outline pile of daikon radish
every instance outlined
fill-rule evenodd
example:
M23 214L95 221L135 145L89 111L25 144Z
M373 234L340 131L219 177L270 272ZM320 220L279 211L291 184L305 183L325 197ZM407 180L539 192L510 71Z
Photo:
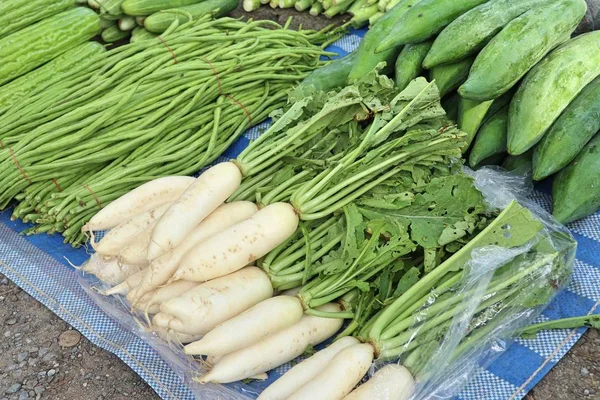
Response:
M289 238L297 229L299 220L293 207L287 203L273 203L259 210L255 204L247 201L225 202L239 187L242 177L238 167L231 161L214 165L197 178L179 176L163 177L142 185L99 211L84 228L91 236L91 243L96 252L81 269L96 276L110 288L102 292L107 295L125 295L132 309L144 314L150 328L165 340L186 344L183 349L186 354L207 356L205 363L212 368L197 380L202 383L226 383L249 378L264 378L266 372L303 354L306 349L332 337L342 327L343 319L305 315L303 306L293 290L275 296L269 276L252 264ZM262 393L259 399L408 399L413 393L414 380L407 369L397 365L389 365L379 370L368 383L351 392L369 370L375 355L371 344L361 344L355 337L345 337L297 365ZM338 303L328 303L317 309L328 312L342 311ZM94 237L94 231L108 231L97 243Z

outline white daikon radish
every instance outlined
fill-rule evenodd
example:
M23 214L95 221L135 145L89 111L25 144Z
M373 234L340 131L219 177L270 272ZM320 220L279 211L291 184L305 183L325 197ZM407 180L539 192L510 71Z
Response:
M264 390L260 395L257 400L286 400L295 392L305 385L321 373L328 365L337 353L343 349L356 344L360 344L359 340L353 337L343 337L317 353L296 365Z
M290 396L288 400L342 400L360 381L368 371L374 358L374 350L371 344L365 343L350 346L343 349L336 354L328 365L321 371L319 375Z
M215 365L222 357L220 356L208 356L204 362L207 366L211 367ZM268 374L266 373L262 373L256 375L249 378L250 379L260 380L263 381L268 379Z
M172 276L186 253L207 239L220 232L254 215L258 210L257 206L253 203L246 201L240 201L221 205L207 217L191 232L183 243L171 252L167 253L156 259L150 265L150 269L140 284L136 289L129 293L128 300L133 304L145 293L165 284Z
M192 177L182 176L169 176L156 179L148 182L140 186L110 203L91 218L89 222L82 227L82 231L98 231L110 229L131 218L142 213L153 210L165 204L171 203L177 199L196 179Z
M152 323L157 326L192 335L204 335L219 324L240 314L256 304L272 296L273 290L268 276L260 269L256 267L248 267L234 273L199 285L183 293L179 296L164 302L160 305L160 312L153 317Z
M130 276L126 279L117 285L111 288L101 292L103 294L107 296L110 295L115 295L119 294L124 295L134 288L138 286L142 280L146 272L148 267L141 270Z
M155 314L159 312L159 305L166 301L176 297L189 290L199 285L197 282L181 281L177 281L159 288L147 293L135 304L133 308L139 310L144 311L149 314Z
M277 296L262 301L241 314L222 323L206 334L201 340L187 345L184 349L185 354L202 355L224 355L257 342L263 339L270 334L277 332L295 324L303 316L303 308L298 298L289 296Z
M130 276L140 271L145 266L141 265L120 264L117 258L108 256L103 256L95 252L90 258L80 269L81 271L95 275L99 280L109 285L116 285L122 282Z
M112 229L97 243L91 242L97 253L104 255L108 255L117 256L125 248L139 237L147 229L155 223L163 214L169 206L168 203L153 210L142 213L131 218ZM143 264L147 260L125 260L126 263Z
M186 344L197 340L201 338L201 335L190 335L174 331L174 330L159 329L155 329L155 331L160 338L169 343Z
M270 370L294 359L302 354L309 345L317 345L332 336L339 330L343 323L343 319L327 318L308 315L304 315L297 323L290 327L267 337L261 341L231 353L224 355L208 373L197 380L201 383L215 382L220 383L228 383L244 379ZM317 309L325 311L338 312L342 309L336 304L329 303Z
M260 210L251 217L211 237L192 250L185 256L171 280L186 280L202 282L229 274L242 268L268 253L291 236L296 230L298 223L298 218L292 206L286 203L273 203Z
M118 256L119 260L124 263L138 264L143 263L148 263L147 252L152 233L156 225L157 221L154 221L153 223L137 235L126 247L122 249Z
M206 356L205 362L207 365L211 367L215 365L222 357L223 356L208 356L207 358Z
M240 171L236 165L230 162L223 162L210 168L200 175L193 184L189 186L168 209L157 223L152 235L148 248L148 259L152 260L167 252L172 250L181 244L192 230L237 190L241 182L242 176Z
M380 369L364 384L360 386L343 399L346 400L407 400L411 398L415 389L415 382L411 373L403 366L396 364L389 364Z

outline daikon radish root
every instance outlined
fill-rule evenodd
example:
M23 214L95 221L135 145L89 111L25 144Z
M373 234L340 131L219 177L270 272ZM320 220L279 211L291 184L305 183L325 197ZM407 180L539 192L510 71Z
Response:
M413 377L406 367L396 364L388 364L380 369L364 384L357 388L344 398L344 400L407 400L411 398L415 389L415 382Z
M337 353L338 354L343 349L360 343L358 339L348 336L340 339L296 365L264 390L260 395L257 400L286 400L295 392L319 375L328 365Z
M118 255L119 260L124 263L140 264L141 263L148 263L147 252L152 233L156 225L157 221L155 221L141 232L125 247L121 251Z
M259 342L225 355L221 358L207 374L196 380L203 384L211 382L222 383L228 383L244 379L270 370L294 359L302 354L309 345L317 345L332 336L339 330L343 323L343 319L326 318L309 315L304 315L297 323L290 327L269 336ZM323 311L337 312L341 310L338 304L329 303L318 308Z
M123 295L127 294L128 292L139 285L143 278L146 272L148 267L143 269L130 276L126 279L117 285L111 288L101 292L102 294L107 296L120 294Z
M202 355L224 355L257 342L269 335L285 329L299 321L303 314L303 308L298 298L289 296L277 296L262 301L241 314L228 320L217 326L205 335L201 340L187 345L184 349L185 354ZM173 283L182 282L187 281L178 281Z
M197 340L201 338L201 335L190 335L174 331L175 330L159 329L154 330L160 338L169 343L186 344Z
M268 374L266 373L260 373L262 374L258 374L249 378L250 379L262 381L268 380Z
M284 203L274 203L265 207L249 218L211 237L189 252L184 258L170 281L185 280L202 282L226 275L242 268L268 253L291 236L295 232L298 225L298 217L290 204Z
M241 173L237 166L230 162L223 162L208 169L197 178L166 211L157 223L152 235L148 248L148 257L150 261L167 252L171 251L182 243L190 232L239 188L242 177Z
M82 227L82 231L98 231L110 229L131 218L142 213L155 209L165 204L171 203L177 199L196 179L192 177L182 176L169 176L156 179L148 182L140 186L110 203L91 218L89 222Z
M350 346L343 349L336 354L328 365L322 370L320 374L289 397L288 400L342 400L360 381L368 371L372 363L374 356L374 350L373 346L367 343L363 343Z
M215 365L222 357L220 356L209 356L204 360L204 364L209 367L211 367ZM263 381L268 379L268 374L266 373L262 373L256 375L249 378L250 379L260 380Z
M194 335L204 335L219 324L240 314L256 304L272 296L273 290L268 276L260 269L256 267L248 267L234 273L199 285L183 293L179 296L164 302L160 305L160 312L153 317L152 324L163 328L173 329L178 332Z
M177 281L159 288L147 293L135 304L133 308L151 314L155 314L159 312L159 305L166 301L176 297L189 290L199 285L197 282L181 281Z
M184 242L175 249L152 261L148 272L138 287L128 294L128 300L133 304L147 292L167 283L177 268L184 256L192 249L207 239L220 232L254 215L259 210L254 203L246 201L240 201L221 205L192 230Z
M86 263L80 268L81 271L95 275L102 282L112 286L119 284L132 275L133 275L145 267L141 265L120 264L117 258L109 256L103 256L95 252Z
M222 357L223 356L207 356L204 362L210 367L214 366Z
M135 216L123 222L111 230L97 243L92 242L92 246L96 252L105 255L117 256L120 252L137 238L150 226L163 215L169 205L165 204L155 209ZM146 260L135 260L134 264L143 264Z

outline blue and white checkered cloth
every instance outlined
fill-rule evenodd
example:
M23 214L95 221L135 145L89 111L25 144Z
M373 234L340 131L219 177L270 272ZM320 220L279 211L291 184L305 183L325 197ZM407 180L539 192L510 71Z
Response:
M134 370L164 399L194 399L194 391L182 383L182 364L162 358L157 350L146 342L132 329L107 315L88 295L78 281L78 275L66 262L67 257L73 264L81 264L89 257L83 249L76 250L62 243L60 236L37 235L28 237L18 234L29 226L10 219L11 209L0 213L0 271L31 295L79 331L95 344L115 354ZM583 329L545 331L532 340L518 339L499 358L473 378L457 397L462 400L520 400L567 352L586 330ZM573 278L567 289L560 293L539 317L540 321L600 312L600 213L570 225L571 231L579 243ZM230 386L228 392L211 392L209 386L203 390L202 399L247 398L267 384L255 382L249 385L238 383ZM346 36L328 48L343 55L355 49L364 33L363 29ZM223 158L233 158L248 145L250 139L257 137L264 125L251 129L230 148ZM550 206L550 196L543 190L535 192L536 202L548 210ZM283 367L270 373L270 382L287 369Z

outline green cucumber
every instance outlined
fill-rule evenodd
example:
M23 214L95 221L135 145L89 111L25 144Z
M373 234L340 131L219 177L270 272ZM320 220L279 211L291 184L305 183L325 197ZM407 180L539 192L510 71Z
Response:
M514 156L509 154L502 163L503 168L509 171L513 171L520 174L524 174L529 172L532 168L532 156L533 152L534 151L530 150L522 154Z
M121 8L125 14L132 16L146 16L155 13L159 11L181 7L198 3L202 0L124 0L121 6Z
M313 86L317 89L323 91L328 91L335 88L344 87L346 83L348 75L354 64L354 61L356 57L356 52L352 52L344 57L333 60L332 62L325 66L314 70L300 83L300 86Z
M430 80L434 80L440 92L440 96L444 96L448 93L458 88L468 78L470 70L474 60L473 56L468 58L451 64L439 65L430 70Z
M435 40L429 53L425 59L423 64L425 68L430 69L437 65L454 62L476 53L480 50L508 23L533 7L548 4L548 0L492 0L468 11L460 16L441 31Z
M490 118L501 110L506 106L509 105L516 90L516 88L513 88L498 98L494 99L483 121L484 123Z
M7 6L14 5L5 12L0 12L0 38L17 31L34 23L57 14L75 6L75 0L43 0L29 1L23 5L21 1L2 0L3 4L5 1Z
M107 14L113 16L121 17L123 13L121 6L124 0L96 0L99 6L99 10L101 15Z
M506 154L506 145L508 114L508 106L506 106L494 115L490 117L488 121L483 124L477 133L474 143L469 155L469 165L473 168L479 165L485 160L491 157L501 157L502 160Z
M460 97L458 93L455 91L441 99L441 103L442 107L445 111L448 118L456 123L458 121L459 109Z
M480 102L466 99L459 97L459 108L458 125L461 130L468 134L467 141L467 149L475 137L480 127L484 123L503 108L509 104L513 96L514 90L510 90L510 91L496 99L483 102Z
M467 99L461 97L459 102L458 125L459 129L467 134L466 142L463 150L466 151L469 147L493 103L493 101L480 102Z
M547 54L573 32L581 19L585 14L587 7L584 0L560 0L548 5L534 8L509 23L484 47L475 60L468 79L459 89L461 96L473 100L485 101L497 98L512 87L534 66Z
M596 135L583 149L579 155L565 168L558 173L554 180L552 189L553 199L553 215L560 222L565 224L579 219L592 214L597 211L600 207L600 135Z
M178 19L180 24L188 22L188 17L185 13L189 13L195 20L207 14L211 14L216 18L221 17L228 14L237 7L238 0L206 0L200 3L178 8L155 13L147 17L144 22L144 27L150 32L159 34L164 32L174 21Z
M103 18L103 15L100 15L100 26L102 30L103 30L111 26L113 26L117 25L117 20L115 20Z
M158 35L150 32L145 29L141 27L135 27L131 33L130 43L133 43L145 40L153 39L157 37Z
M586 144L600 129L600 77L597 77L581 91L577 97L573 100L554 123L535 148L533 158L533 179L538 180L543 179L559 171L571 162Z
M104 29L101 33L101 37L104 42L108 44L111 44L129 37L130 35L130 31L124 31L120 29L117 25L115 25Z
M5 37L0 40L0 85L20 76L53 59L75 46L92 38L100 32L100 20L97 14L90 9L82 7L75 7L31 25Z
M586 85L600 75L600 32L596 31L581 35L569 41L551 53L528 73L516 93L511 103L509 114L508 139L508 150L510 154L521 154L534 146L541 138L563 111Z
M387 69L391 72L394 63L402 48L401 46L397 46L376 54L375 49L379 45L381 38L390 32L404 14L422 0L401 0L395 7L376 21L364 36L355 52L357 55L355 63L348 77L348 82L351 83L361 78L365 75L370 72L381 62L386 62Z
M395 84L399 91L404 90L412 80L422 75L424 71L422 64L423 60L431 47L432 41L426 41L421 43L406 45L401 51L395 63Z
M386 36L380 37L380 43L376 49L377 53L397 46L424 41L432 37L459 16L473 8L488 1L488 0L423 0L406 12L397 22L391 30L387 32Z
M54 82L58 82L66 75L71 75L76 71L85 71L86 66L94 62L106 52L104 46L96 42L86 42L71 49L47 63L24 75L0 87L0 114L9 107L40 88L49 86Z

